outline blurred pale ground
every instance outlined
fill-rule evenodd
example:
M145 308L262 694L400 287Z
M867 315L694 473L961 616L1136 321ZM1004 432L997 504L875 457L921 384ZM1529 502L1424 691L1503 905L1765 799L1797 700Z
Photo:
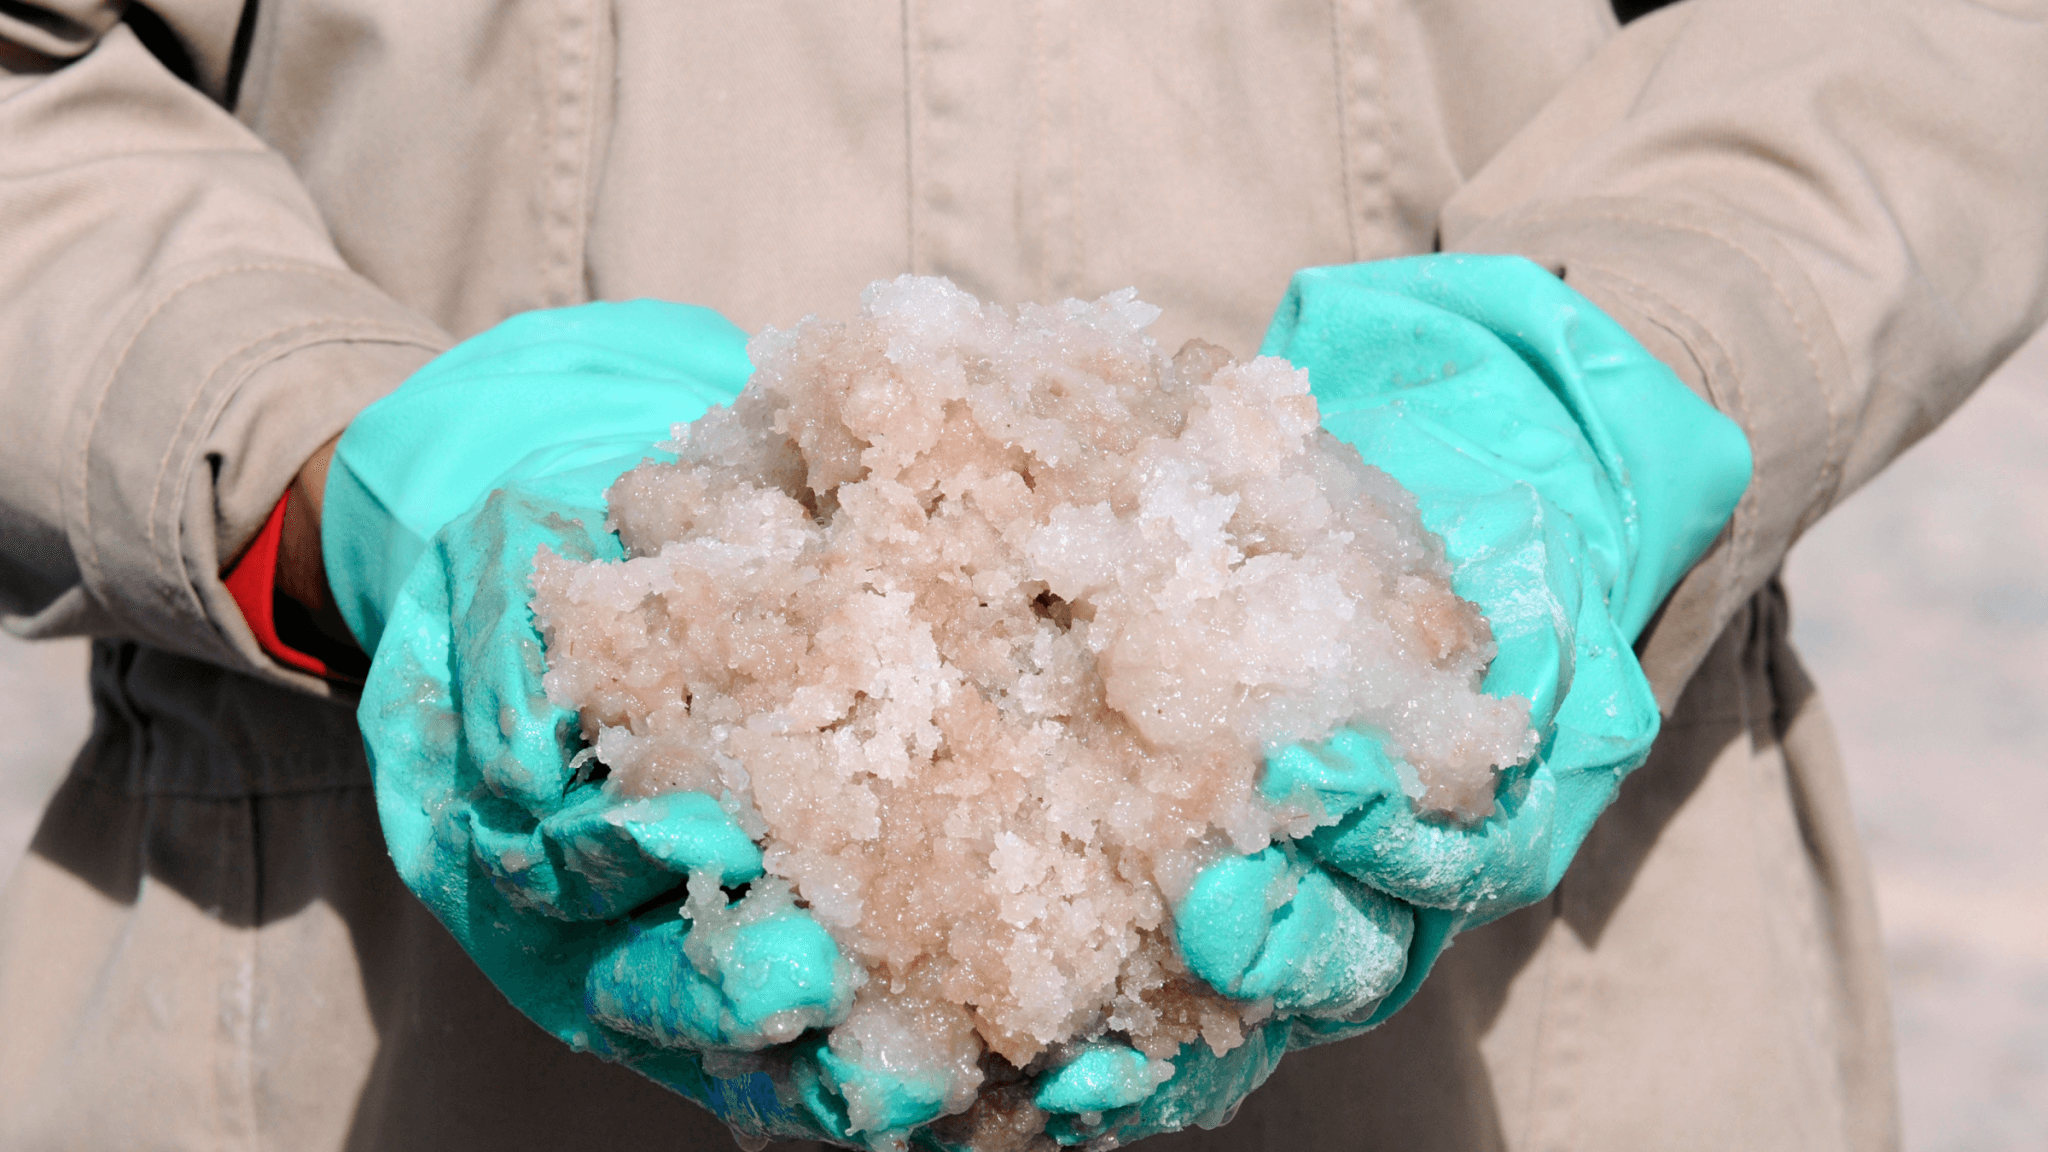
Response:
M1834 511L1795 547L1786 568L1796 639L1835 719L1877 888L1889 954L1909 1152L2048 1148L2048 819L2048 337L2037 336L1934 434Z
M2041 823L2048 818L2048 337L2031 343L1950 422L1832 514L1796 548L1788 568L1797 637L1840 731L1886 924L1909 1152L2048 1148L2048 857ZM84 649L79 642L32 645L0 636L0 834L0 871L9 871L28 840L35 814L85 732Z

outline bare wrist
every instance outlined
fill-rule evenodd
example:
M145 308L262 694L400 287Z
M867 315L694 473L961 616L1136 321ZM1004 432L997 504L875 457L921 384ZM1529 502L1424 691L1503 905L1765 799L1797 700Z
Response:
M354 641L334 602L326 579L321 533L326 476L339 436L323 444L301 467L290 486L277 563L276 591L300 605L319 632L330 640L354 646Z

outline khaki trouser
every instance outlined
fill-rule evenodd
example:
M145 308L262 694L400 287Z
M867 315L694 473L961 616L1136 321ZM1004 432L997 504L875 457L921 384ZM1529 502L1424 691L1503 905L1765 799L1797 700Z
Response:
M1354 1040L1291 1055L1226 1128L1157 1139L1155 1148L1878 1149L1896 1145L1889 1031L1871 904L1827 719L1785 641L1783 602L1767 594L1737 617L1680 703L1649 763L1627 782L1552 899L1458 938L1416 1000L1382 1028ZM708 1114L624 1070L567 1050L512 1010L399 882L385 854L370 790L362 781L256 781L249 795L206 795L190 782L125 777L119 749L93 747L61 789L0 907L0 1148L501 1149L724 1147L730 1138ZM96 677L103 709L118 681L105 651Z

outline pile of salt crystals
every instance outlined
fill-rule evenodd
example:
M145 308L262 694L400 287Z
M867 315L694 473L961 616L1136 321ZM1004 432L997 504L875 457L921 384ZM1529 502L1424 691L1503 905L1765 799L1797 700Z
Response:
M764 849L767 876L732 910L712 884L692 885L693 944L735 918L794 901L811 909L867 978L828 1044L854 1062L944 1078L949 1113L968 1109L985 1080L1040 1067L1067 1043L1110 1033L1145 1051L1162 1080L1175 1050L1199 1037L1221 1053L1271 1007L1222 999L1188 974L1171 941L1169 906L1205 862L1310 830L1321 813L1264 804L1257 787L1264 752L1354 723L1377 728L1414 771L1417 803L1463 819L1489 812L1495 772L1532 751L1526 701L1490 699L1477 689L1493 650L1486 619L1450 591L1447 561L1405 490L1321 429L1305 373L1273 357L1235 364L1217 347L1193 341L1167 363L1144 330L1159 313L1128 290L1094 301L1000 310L938 279L907 277L868 288L858 318L763 332L748 348L758 371L735 404L675 430L676 463L643 463L609 491L610 517L629 559L583 564L542 552L534 578L552 700L575 709L613 788L630 795L693 789L719 796ZM874 1115L855 1090L848 1102L855 1129Z

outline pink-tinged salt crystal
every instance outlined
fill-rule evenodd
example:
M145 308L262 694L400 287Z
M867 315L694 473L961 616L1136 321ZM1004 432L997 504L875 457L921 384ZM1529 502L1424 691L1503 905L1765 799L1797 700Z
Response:
M537 558L534 605L548 641L550 698L580 711L585 733L622 794L699 790L719 797L763 847L766 866L869 973L830 1045L843 1056L941 1079L950 1111L976 1131L1024 1128L1015 1075L1070 1041L1114 1033L1160 1061L1196 1038L1225 1051L1271 1006L1227 1001L1189 976L1171 942L1168 907L1206 861L1310 830L1322 813L1268 806L1256 791L1264 753L1284 741L1321 739L1343 724L1376 728L1414 770L1418 804L1461 820L1490 812L1495 772L1532 752L1526 701L1490 699L1477 689L1493 648L1485 618L1450 591L1448 563L1405 490L1320 429L1306 374L1275 358L1240 363L1197 341L1165 361L1144 329L1158 314L1128 290L1098 300L1000 310L934 278L873 284L856 319L765 331L748 346L758 371L734 405L675 430L677 462L643 464L609 492L611 520L630 557L614 564ZM706 930L730 916L720 899L704 905ZM869 1109L848 1099L857 1128Z

